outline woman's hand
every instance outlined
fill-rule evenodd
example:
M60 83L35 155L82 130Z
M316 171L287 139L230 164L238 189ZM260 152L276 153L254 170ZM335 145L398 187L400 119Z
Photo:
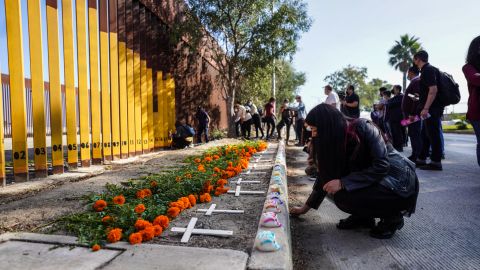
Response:
M311 208L305 204L303 206L299 207L294 207L289 210L291 211L289 211L292 216L299 216L304 214L308 212Z
M341 183L339 179L335 179L330 181L323 186L323 190L329 194L333 195L334 194L340 190L342 189L342 187Z

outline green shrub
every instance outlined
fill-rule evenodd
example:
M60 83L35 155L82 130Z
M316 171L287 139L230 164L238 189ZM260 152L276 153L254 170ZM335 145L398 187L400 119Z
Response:
M227 134L226 130L223 130L215 128L215 129L212 130L210 136L212 140L217 140L221 139L226 138Z
M457 126L457 130L464 130L468 129L467 124L465 121L460 121L456 123L455 124L456 128Z

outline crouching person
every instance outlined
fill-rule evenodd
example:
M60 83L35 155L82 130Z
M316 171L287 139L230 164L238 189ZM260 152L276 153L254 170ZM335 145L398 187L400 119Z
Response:
M291 215L303 215L312 208L317 209L327 194L331 196L336 206L341 210L350 214L348 218L341 220L337 225L337 229L354 229L364 227L370 228L370 236L382 239L391 238L395 232L404 226L403 216L410 216L415 210L419 187L418 179L415 173L415 165L396 151L374 124L367 120L361 119L353 119L346 117L336 109L328 105L322 104L314 108L308 115L306 121L313 128L313 138L314 155L318 168L318 176L310 196L305 204L301 207L295 207L290 210ZM375 224L375 218L380 218L379 224Z
M175 133L171 135L172 139L172 143L171 147L177 149L182 149L191 146L193 141L193 137L195 134L195 130L190 126L177 120L175 123L175 127L176 129Z

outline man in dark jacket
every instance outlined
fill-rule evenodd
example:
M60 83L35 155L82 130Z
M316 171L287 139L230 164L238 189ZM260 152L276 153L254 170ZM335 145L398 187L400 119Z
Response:
M411 146L412 150L412 154L408 157L411 161L416 162L420 154L422 147L422 138L421 133L422 125L422 121L415 121L416 117L418 117L420 113L418 109L420 86L420 80L419 71L416 66L411 66L408 71L407 78L411 81L405 92L402 103L402 111L405 117L407 117L411 123L408 126L408 135L410 138Z
M197 109L195 116L197 123L197 143L201 144L202 142L202 134L205 134L205 143L209 142L208 134L208 130L210 119L209 115L208 114L204 109L202 106L198 106Z
M403 114L401 108L401 104L403 99L403 95L401 92L402 87L399 85L395 85L392 90L394 96L388 100L387 106L387 110L388 118L392 139L393 146L398 152L403 152L403 148L405 141L404 135L405 135L404 129L402 128L401 121L403 118Z

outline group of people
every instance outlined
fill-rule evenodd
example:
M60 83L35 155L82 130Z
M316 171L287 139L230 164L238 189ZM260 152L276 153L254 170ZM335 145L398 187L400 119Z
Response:
M339 221L337 229L346 229L369 228L371 237L383 239L391 238L404 224L403 216L409 216L415 212L416 204L419 191L419 184L415 169L442 170L443 138L441 124L445 103L442 96L444 92L441 71L429 63L429 54L422 50L415 54L413 58L414 66L409 68L408 75L410 84L403 94L401 86L395 85L391 91L384 88L379 90L381 98L374 108L372 120L358 119L357 112L351 109L358 107L358 96L352 96L355 88L349 87L339 110L329 102L317 106L308 113L306 123L312 130L312 154L311 159L316 168L316 178L312 193L303 206L293 208L289 211L293 215L301 215L307 213L311 208L318 209L325 197L329 196L338 208L351 215L347 218ZM469 93L467 117L474 129L477 140L477 162L480 167L480 36L471 41L463 71L467 80ZM408 158L400 154L406 141L407 133L410 138L412 153ZM331 86L325 86L325 92L331 91ZM375 218L381 219L377 224ZM426 163L429 156L430 162Z
M264 139L269 140L275 137L275 130L277 134L276 139L282 139L283 128L286 128L286 142L289 143L290 137L290 132L292 125L294 125L296 138L298 141L298 145L303 145L305 138L304 133L306 129L304 124L306 116L306 108L304 103L298 94L295 98L295 103L291 104L289 100L285 99L279 109L279 115L280 119L277 122L276 107L276 99L272 97L262 108L258 108L250 99L244 106L240 101L237 101L234 107L235 113L235 124L236 136L251 139L251 129L253 124L255 131L255 139ZM266 134L263 132L265 128Z

